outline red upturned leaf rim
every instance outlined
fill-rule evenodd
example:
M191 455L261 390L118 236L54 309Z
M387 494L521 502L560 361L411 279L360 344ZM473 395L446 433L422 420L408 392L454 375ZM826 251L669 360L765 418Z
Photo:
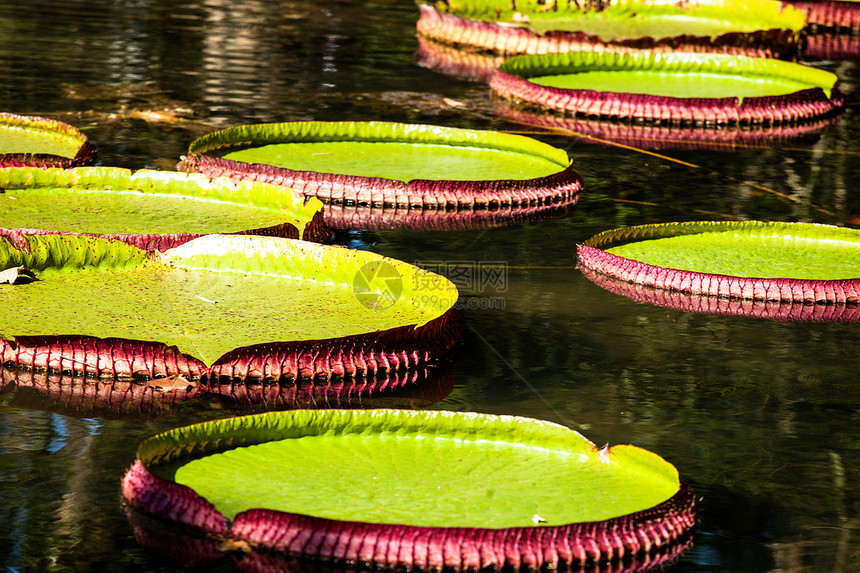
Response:
M307 196L314 196L326 203L365 206L404 207L442 212L451 210L476 209L496 210L509 207L530 207L569 201L579 196L583 183L565 152L528 137L489 131L475 130L420 124L405 124L393 122L285 122L285 123L236 126L208 134L192 142L184 162L186 170L201 172L211 177L227 177L264 182L288 187ZM250 163L219 157L234 149L277 143L302 142L334 142L412 143L446 145L456 148L470 146L513 151L559 162L560 170L546 176L529 179L457 180L438 180L416 179L407 182L380 177L359 176L296 170L259 163Z
M58 120L36 116L29 116L10 113L0 112L0 129L18 130L24 132L44 133L46 137L57 139L64 139L78 144L76 153L70 156L63 156L52 154L36 153L23 149L19 152L4 153L0 155L0 168L5 167L69 168L74 167L92 165L95 161L97 150L84 133L74 126Z
M237 514L231 523L214 505L191 488L169 478L185 460L291 436L293 421L281 422L275 413L235 418L228 426L217 421L181 428L152 437L140 445L137 459L122 480L124 502L143 514L183 525L218 539L247 544L252 550L353 566L390 567L414 567L422 570L433 569L473 570L487 567L521 569L590 567L596 564L617 564L654 555L677 544L686 545L696 524L697 502L688 486L679 479L676 493L651 508L599 521L566 524L492 528L444 526L419 526L330 519L267 509L248 509ZM303 423L302 435L323 431L331 425L320 416L335 417L333 429L325 435L336 436L342 431L339 420L355 417L402 420L402 426L391 426L389 432L406 430L421 419L427 431L465 419L489 419L484 432L501 425L523 423L527 418L441 411L374 410L369 412L327 411L296 411L285 414L313 418ZM374 430L368 429L361 436L373 437ZM555 425L539 421L540 428ZM221 428L213 434L206 428ZM534 428L535 436L545 430Z
M658 53L670 53L676 51L707 53L720 53L782 59L796 56L801 35L796 31L789 29L777 29L761 30L749 33L733 32L721 34L716 37L683 35L663 38L646 37L626 40L606 41L596 36L580 32L552 31L542 35L528 29L497 22L472 19L441 11L423 1L419 1L420 17L416 27L419 35L438 42L450 44L461 48L507 55L563 53L574 51L616 52L647 51Z
M252 548L247 542L230 538L224 539L148 515L136 509L124 499L123 510L132 527L135 540L148 551L186 568L201 568L228 558L237 571L259 573L367 573L367 565L360 563L347 563L328 560L297 557L275 552ZM627 558L620 562L600 563L572 567L560 566L559 572L594 573L643 573L661 571L674 562L689 548L693 541L693 534L687 534L671 544L657 548L645 553Z
M597 272L582 265L580 269L586 278L603 289L636 302L679 311L700 314L754 318L780 322L851 323L860 323L860 305L832 304L811 304L807 302L799 302L776 300L752 300L686 293L680 291L656 288L623 280Z
M569 213L571 207L576 204L581 195L577 194L569 199L553 203L526 207L504 207L497 209L462 209L442 211L392 207L350 206L335 204L327 205L323 213L325 223L333 229L344 230L368 230L373 231L406 229L414 231L455 231L491 229L558 219Z
M821 31L841 31L852 33L860 32L860 4L853 2L822 0L813 1L791 0L782 0L784 4L805 12L807 24L805 31L812 33L817 33Z
M699 54L678 52L669 54L630 53L626 54L571 52L536 56L516 56L506 61L490 82L491 90L500 97L522 105L557 113L588 117L642 120L649 122L721 126L725 125L790 124L834 115L844 107L845 99L836 86L837 77L829 72L789 62L720 54ZM626 93L588 89L569 89L546 86L532 82L529 78L542 75L571 74L595 69L608 72L641 69L670 69L674 72L726 71L729 65L765 76L809 77L810 88L783 95L739 97L675 97L642 93ZM820 85L828 84L829 95Z
M179 375L164 378L96 377L45 370L0 367L0 393L11 393L11 406L56 413L77 418L98 417L102 419L155 419L185 405L216 401L224 408L233 412L242 413L295 409L370 408L402 408L413 409L427 407L445 398L453 389L454 383L449 360L443 360L435 365L380 373L376 376L319 380L300 380L287 384L249 380L195 380Z
M413 56L413 61L421 67L452 77L485 83L489 83L493 75L498 68L507 58L503 55L460 49L450 45L438 42L422 36L418 36L418 48Z
M495 113L506 121L549 130L556 134L566 136L585 143L598 144L619 144L642 149L675 149L729 151L747 148L777 148L791 146L810 146L819 140L820 132L837 120L837 116L820 118L794 124L756 125L745 128L735 126L718 129L701 126L650 123L560 115L551 113L535 112L502 103L496 106Z
M779 302L791 305L860 305L860 278L837 280L816 280L810 279L741 277L690 271L657 266L615 255L604 250L613 246L634 241L708 232L732 231L751 226L780 229L793 226L826 229L826 225L798 223L726 222L701 221L684 223L642 225L615 229L599 233L576 248L580 267L611 278L652 288L690 294L750 301Z
M860 59L860 34L842 34L826 32L806 35L802 55L803 59L809 61L838 60L855 60Z

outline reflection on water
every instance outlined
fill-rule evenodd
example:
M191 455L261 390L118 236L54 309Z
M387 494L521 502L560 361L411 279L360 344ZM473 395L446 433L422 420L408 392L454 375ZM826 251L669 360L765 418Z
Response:
M857 66L851 61L820 62L841 77L849 108L837 121L799 139L730 150L677 149L662 152L676 161L627 149L589 144L552 133L536 137L569 151L586 187L581 199L562 216L498 228L488 225L448 232L400 228L339 232L344 242L410 262L429 261L452 269L488 261L506 262L505 288L492 291L504 305L469 304L460 309L465 331L453 372L454 389L432 407L529 416L565 423L598 443L632 443L659 453L675 465L702 500L702 522L691 546L671 572L851 571L860 556L860 398L856 388L860 366L860 331L856 324L785 323L742 317L695 314L639 303L595 286L575 266L575 245L604 230L625 225L710 218L803 221L843 225L860 223L860 122L856 110ZM0 111L55 117L81 127L98 147L102 165L173 168L192 140L207 131L239 123L300 120L377 120L432 123L480 129L532 130L494 116L488 87L414 64L416 7L400 0L311 2L297 1L34 0L26 3L0 0ZM119 479L133 461L137 444L154 433L185 424L231 415L216 400L196 403L148 420L80 418L18 407L8 386L0 401L0 565L16 571L179 571L179 566L142 550L119 503ZM467 295L475 301L490 295L474 290Z

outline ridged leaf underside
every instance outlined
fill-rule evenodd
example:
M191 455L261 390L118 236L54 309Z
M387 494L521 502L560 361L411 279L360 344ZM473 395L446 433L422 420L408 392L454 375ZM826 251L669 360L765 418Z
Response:
M837 77L830 72L790 62L721 54L702 54L678 52L672 54L575 52L571 53L513 57L505 62L491 81L491 88L501 96L516 102L576 115L630 119L634 118L668 123L763 124L791 123L834 114L844 105L844 98L836 87Z

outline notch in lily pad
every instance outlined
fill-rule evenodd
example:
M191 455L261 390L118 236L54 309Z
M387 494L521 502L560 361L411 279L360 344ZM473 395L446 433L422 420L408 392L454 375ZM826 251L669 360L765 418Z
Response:
M148 170L133 171L112 167L81 167L72 169L0 168L0 235L16 239L16 229L55 233L84 233L114 238L148 250L165 250L207 233L227 233L275 236L321 242L329 240L330 230L323 221L322 204L317 200L301 196L279 186L250 182L239 182L196 174Z
M831 72L799 64L777 60L720 54L701 54L677 52L670 54L573 52L535 56L517 56L506 61L490 82L492 90L504 99L558 113L590 117L665 123L729 125L789 124L833 115L844 107L844 97L836 86L838 78Z
M86 135L77 128L61 121L37 116L29 116L0 112L0 167L29 166L45 168L65 168L90 165L95 161L96 149L90 142Z
M420 36L466 49L507 54L540 54L579 51L614 52L643 50L664 53L680 51L724 53L772 58L790 58L796 55L805 19L804 11L770 0L698 0L694 2L655 2L644 0L603 0L596 2L570 2L533 0L448 0L444 2L418 0L421 15L416 27Z
M145 515L186 526L234 547L242 543L250 552L320 560L338 565L395 568L473 570L485 568L574 568L610 563L617 565L687 543L698 513L694 497L671 464L655 454L633 446L597 447L578 433L556 424L520 417L439 411L370 410L302 410L241 417L193 425L154 436L140 445L136 462L122 480L125 502Z
M337 205L405 208L446 213L475 210L526 209L541 205L567 204L577 199L583 185L566 152L528 137L504 133L427 125L380 122L290 122L237 126L206 135L192 142L186 162L189 168L207 175L249 179L291 187L298 192Z
M0 333L0 362L20 368L99 377L159 378L180 375L188 379L220 382L294 383L298 381L365 378L422 367L446 356L459 339L459 323L452 309L457 299L457 288L445 278L400 261L365 252L289 239L243 235L206 235L163 252L143 250L120 241L94 236L63 234L32 234L21 230L14 241L0 238L0 268L23 266L34 272L38 280L25 285L1 285L0 311L5 318Z
M601 275L594 282L614 284L623 283L696 297L714 297L725 300L748 301L747 305L733 305L687 301L685 310L694 310L696 306L711 306L725 314L744 314L784 320L807 320L852 321L860 304L860 230L819 224L745 221L741 222L720 222L705 221L645 225L615 229L596 235L578 247L579 264L588 275ZM655 292L654 298L661 299L667 296ZM813 305L830 308L809 309Z

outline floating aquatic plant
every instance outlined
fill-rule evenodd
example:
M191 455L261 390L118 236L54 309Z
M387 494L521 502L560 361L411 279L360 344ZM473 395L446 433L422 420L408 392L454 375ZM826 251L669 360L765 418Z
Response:
M462 569L579 566L608 562L619 563L684 542L695 523L696 501L673 467L657 455L633 446L597 447L577 433L551 423L517 417L438 411L373 410L369 411L303 410L220 420L177 429L150 438L139 446L137 461L123 479L123 497L134 509L154 517L180 523L230 544L243 544L250 550L364 566Z
M631 53L624 54L576 52L536 56L517 56L505 62L489 84L494 92L506 99L565 114L671 123L735 125L795 123L833 114L844 106L844 98L836 86L837 76L827 71L784 61L717 54L672 53L668 54Z
M37 229L43 233L88 233L117 239L147 250L164 250L208 233L226 233L268 235L325 242L331 233L322 220L322 205L319 201L289 192L278 186L249 182L238 182L195 174L146 170L133 171L108 167L80 167L72 169L0 168L0 236L17 237L24 228L30 235Z
M451 310L457 298L457 290L447 279L407 264L370 253L275 237L207 235L163 252L145 251L119 241L83 235L20 233L15 240L0 240L0 269L27 269L35 279L23 284L0 285L6 294L0 301L4 322L0 336L1 361L18 367L92 376L154 378L180 375L189 379L280 381L337 377L361 377L416 367L446 355L459 337L459 326Z
M0 167L21 166L50 167L60 168L90 165L95 161L96 150L85 134L75 127L60 121L36 116L26 116L9 113L0 112Z
M417 24L418 35L466 48L508 54L539 54L578 51L616 52L642 50L667 53L679 51L727 53L764 57L791 57L796 54L801 31L805 23L805 13L772 0L699 0L695 2L656 2L641 0L604 0L597 2L577 2L529 0L449 0L438 2L418 0L421 16Z
M527 210L539 205L570 204L578 198L582 183L564 151L527 137L496 132L383 122L294 122L288 123L238 126L209 134L192 142L186 162L190 169L212 176L226 176L278 184L329 203L346 206L397 207L469 218L468 210L509 210L513 216L519 208ZM338 220L330 219L333 227Z
M771 223L748 221L744 222L697 222L644 225L611 230L596 235L578 247L579 264L584 268L615 279L653 288L693 295L701 295L741 300L801 304L843 305L847 315L853 314L852 308L860 303L860 230L807 223Z

